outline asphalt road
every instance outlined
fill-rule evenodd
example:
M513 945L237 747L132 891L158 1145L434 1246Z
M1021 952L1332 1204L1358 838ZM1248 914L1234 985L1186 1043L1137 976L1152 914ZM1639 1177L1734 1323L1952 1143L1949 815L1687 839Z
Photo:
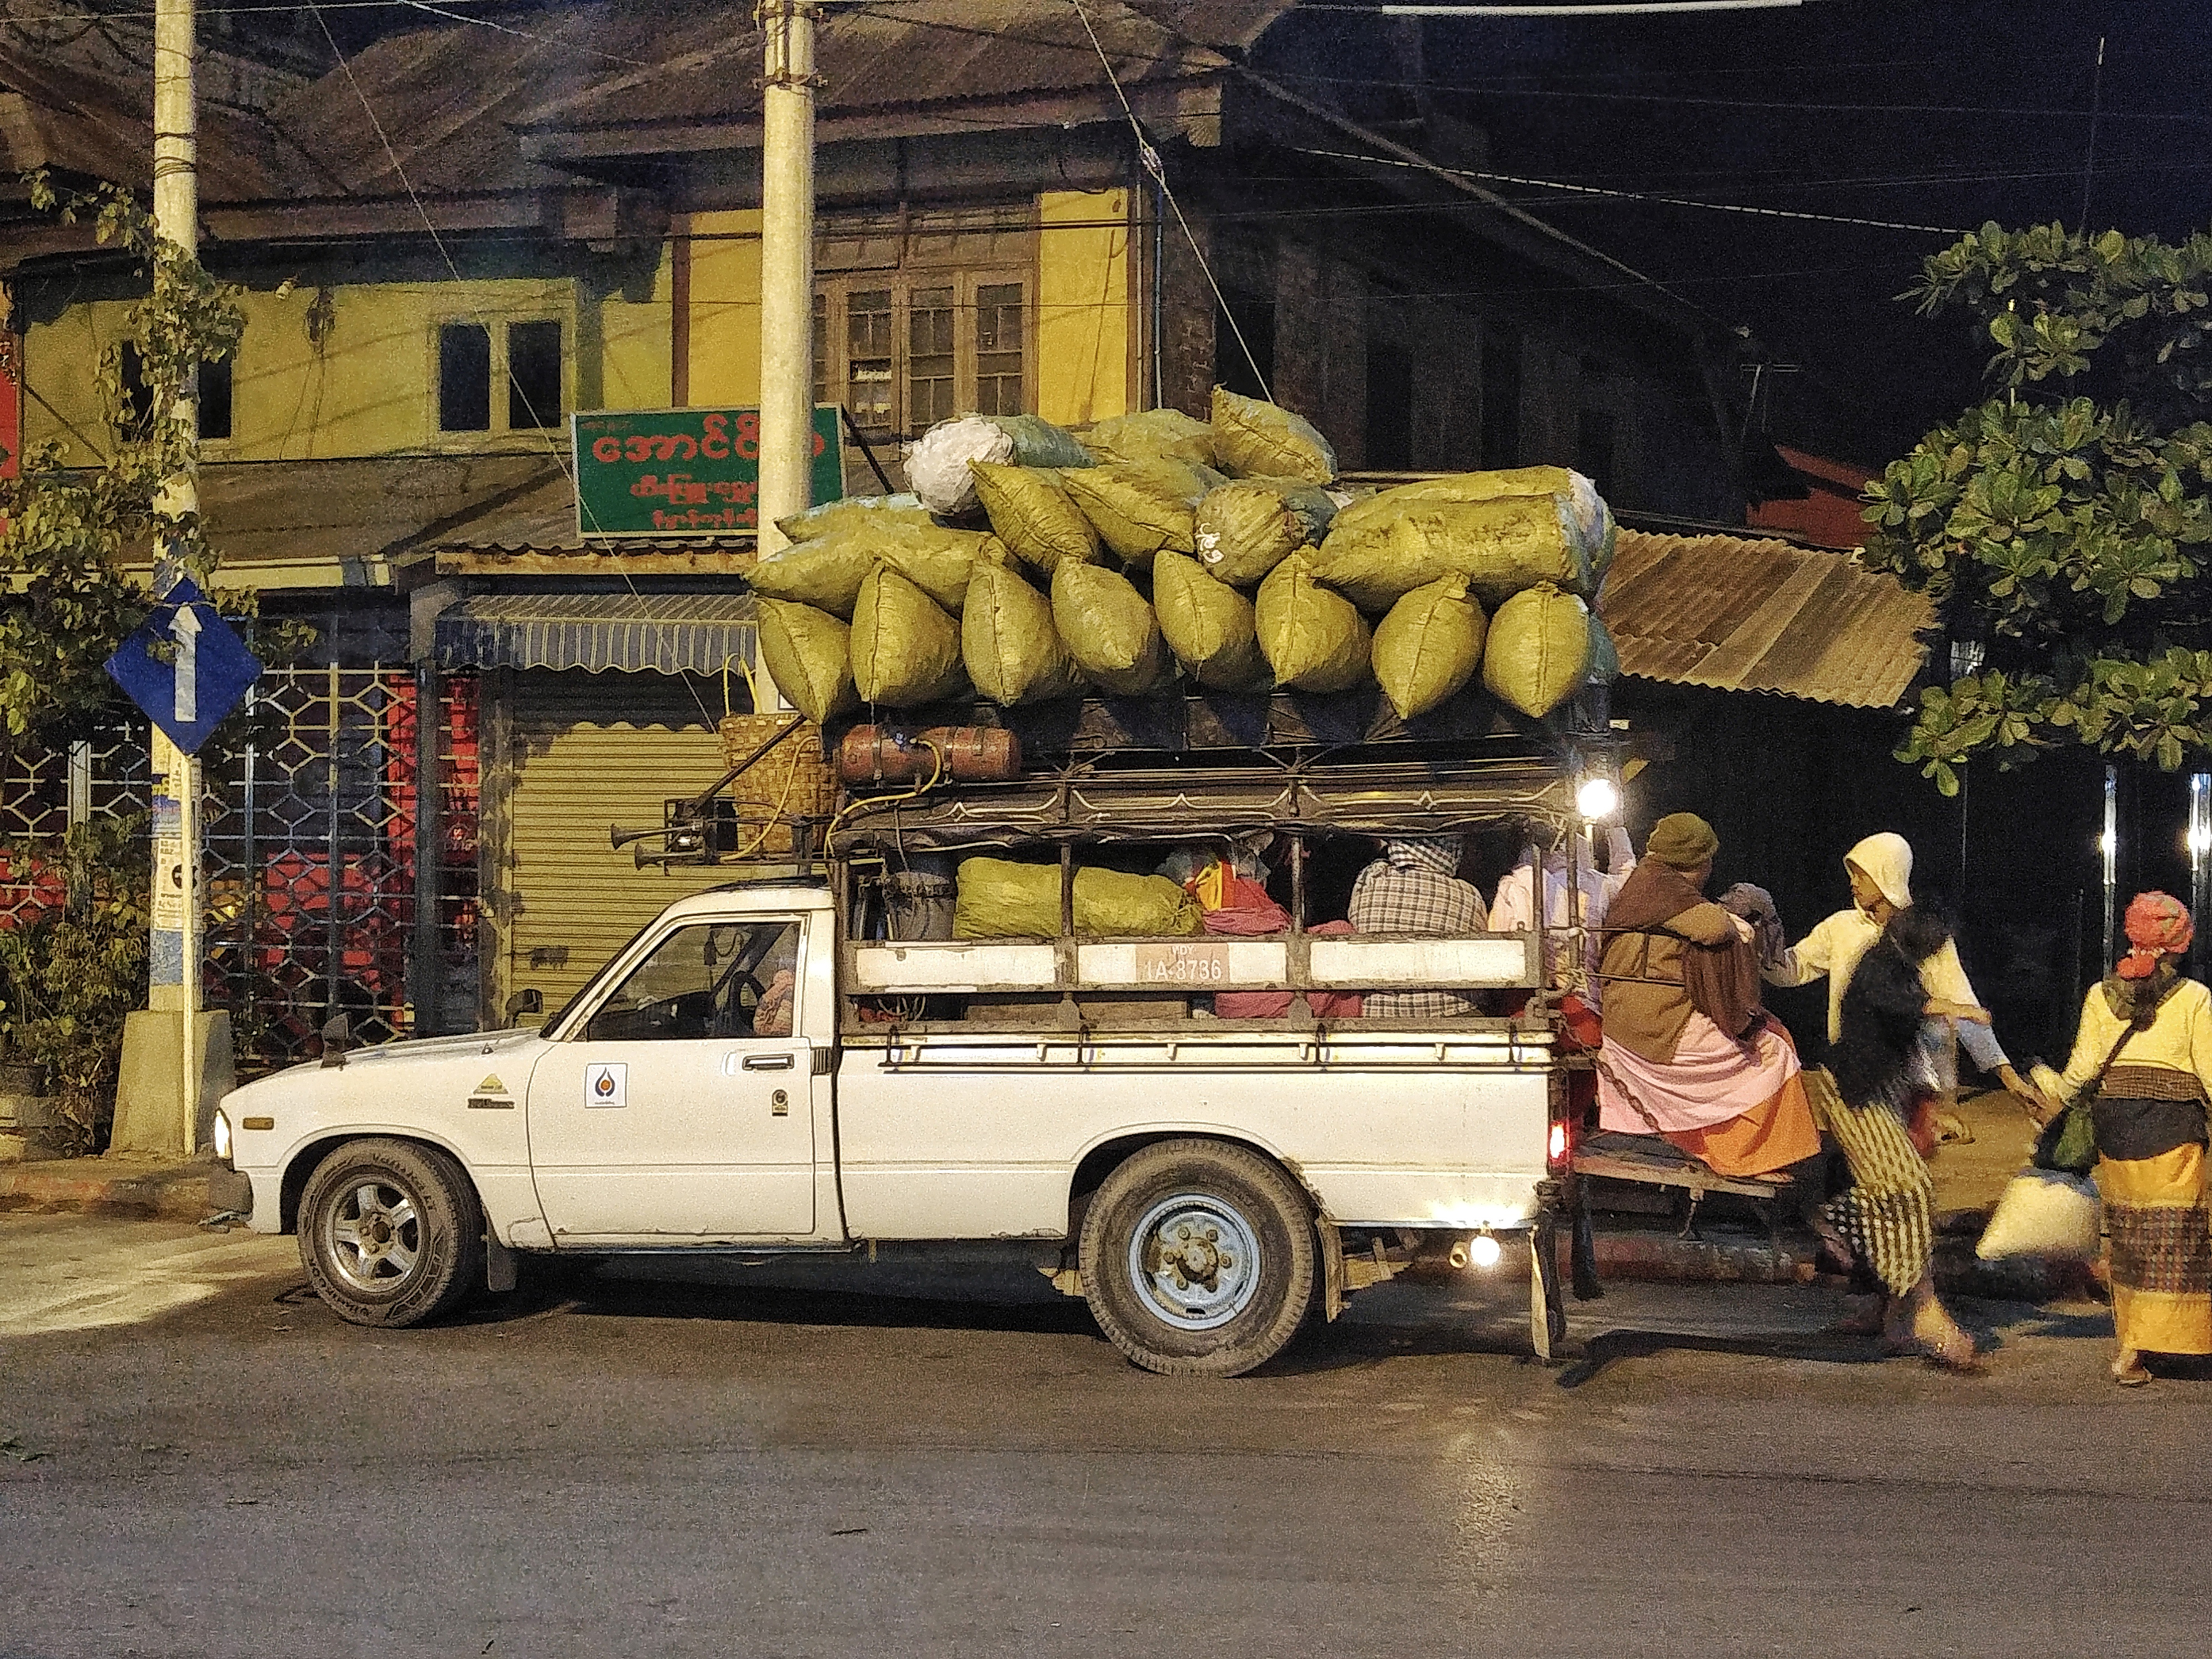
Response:
M439 1329L382 1334L343 1326L307 1295L290 1241L79 1218L0 1216L0 1656L471 1656L975 1654L1379 1655L2204 1653L2212 1501L2204 1477L2212 1381L2163 1380L2131 1394L2102 1382L2109 1327L2097 1309L1961 1308L1999 1347L1988 1379L1956 1379L1820 1333L1837 1308L1820 1289L1622 1286L1577 1316L1575 1363L1547 1370L1520 1353L1520 1283L1385 1286L1252 1378L1187 1384L1138 1373L1027 1268L980 1257L944 1272L894 1263L723 1269L652 1282L571 1273Z

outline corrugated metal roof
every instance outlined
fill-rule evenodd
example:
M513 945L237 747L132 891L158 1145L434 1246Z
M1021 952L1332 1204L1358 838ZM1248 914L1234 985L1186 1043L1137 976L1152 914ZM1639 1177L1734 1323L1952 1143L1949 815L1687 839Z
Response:
M754 601L750 594L488 594L469 599L436 618L434 650L441 666L449 669L496 667L562 671L718 674L732 662L750 658L756 629Z
M1626 673L1651 680L1732 690L1768 691L1849 707L1889 708L1905 693L1926 658L1920 635L1936 622L1929 599L1838 553L1771 539L1720 535L1686 537L1623 531L1599 605Z

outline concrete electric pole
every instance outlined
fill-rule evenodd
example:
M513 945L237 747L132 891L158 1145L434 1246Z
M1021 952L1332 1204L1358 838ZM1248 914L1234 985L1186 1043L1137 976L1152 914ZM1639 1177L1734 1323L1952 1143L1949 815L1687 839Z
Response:
M758 551L766 557L787 544L775 521L811 506L813 354L811 339L815 102L814 47L817 7L808 0L764 0L757 13L767 35L763 88L763 159Z

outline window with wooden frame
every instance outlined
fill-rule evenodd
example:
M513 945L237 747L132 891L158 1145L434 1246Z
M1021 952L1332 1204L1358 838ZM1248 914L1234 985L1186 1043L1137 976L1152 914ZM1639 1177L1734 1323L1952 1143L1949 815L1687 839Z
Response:
M965 411L1019 413L1031 406L1036 232L1033 202L957 209L901 209L894 213L843 216L822 222L817 248L815 388L817 403L844 405L860 431L874 440L912 438L936 422Z

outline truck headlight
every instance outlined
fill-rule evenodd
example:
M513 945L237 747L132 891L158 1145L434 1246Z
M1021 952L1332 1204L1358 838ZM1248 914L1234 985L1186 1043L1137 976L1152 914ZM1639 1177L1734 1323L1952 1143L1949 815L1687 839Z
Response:
M233 1151L233 1143L231 1126L225 1113L219 1109L214 1115L212 1127L212 1146L216 1160L227 1163L231 1160Z

